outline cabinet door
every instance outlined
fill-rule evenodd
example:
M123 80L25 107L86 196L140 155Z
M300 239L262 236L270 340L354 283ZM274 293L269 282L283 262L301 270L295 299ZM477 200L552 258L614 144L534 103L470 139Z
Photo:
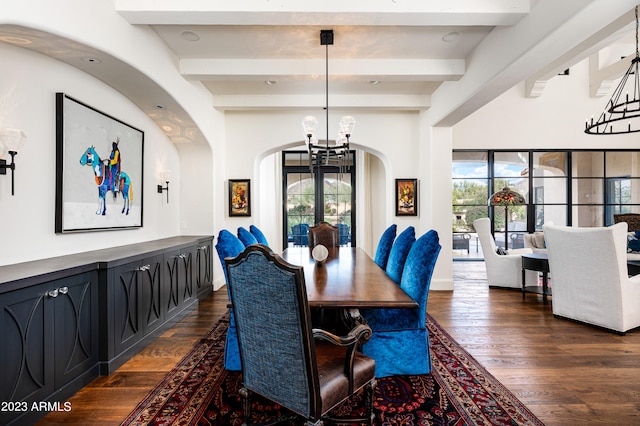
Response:
M55 343L55 380L56 388L60 388L98 364L98 342L97 273L93 272L74 276L52 282L53 289L50 293L57 295L49 300L54 303L55 323L54 337Z
M114 268L113 279L113 287L112 291L113 295L113 355L118 355L139 341L142 337L141 315L140 308L140 287L139 283L140 273L145 265L143 262L136 262Z
M143 333L145 335L157 328L164 322L165 317L162 305L162 285L161 272L163 255L145 259L140 269L138 278L141 291L141 296L140 300L141 304L140 309Z
M165 254L164 261L165 266L163 288L164 297L163 302L168 319L172 317L181 311L187 303L194 299L195 295L193 262L195 247L176 251Z
M196 285L198 296L206 296L212 289L212 268L213 264L212 253L212 244L210 240L208 242L197 247L195 267L196 273L195 280L196 278Z
M22 403L43 400L55 390L54 376L54 306L50 300L49 291L54 289L51 284L46 283L0 295L0 307L2 311L0 317L0 375L0 401ZM12 419L23 413L15 412L0 412L0 424L6 424Z

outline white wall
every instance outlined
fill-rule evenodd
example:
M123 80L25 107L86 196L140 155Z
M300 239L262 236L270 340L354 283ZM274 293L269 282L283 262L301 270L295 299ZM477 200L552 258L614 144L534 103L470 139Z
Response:
M453 149L567 149L578 148L582 149L625 148L637 149L640 141L640 134L622 135L588 135L584 133L585 121L593 115L599 116L610 96L595 98L589 97L589 84L588 59L570 68L570 76L558 75L549 80L540 98L525 98L525 82L517 85L453 127Z
M159 171L164 168L173 169L172 187L179 188L181 168L176 149L154 123L124 96L90 76L72 67L39 54L0 43L0 56L5 66L0 67L0 126L21 128L29 137L26 144L16 157L15 196L11 196L9 175L0 176L0 219L3 244L0 244L0 265L8 264L155 239L179 234L180 190L171 191L171 204L166 204L166 197L156 193L156 187L160 180ZM58 235L54 233L56 148L55 129L55 92L63 92L101 111L119 119L145 132L144 160L145 164L144 188L143 227L139 229ZM87 179L94 179L89 169Z

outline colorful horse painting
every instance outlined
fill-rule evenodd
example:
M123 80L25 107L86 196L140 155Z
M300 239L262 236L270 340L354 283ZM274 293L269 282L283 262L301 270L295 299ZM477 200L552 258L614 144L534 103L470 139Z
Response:
M94 146L89 146L80 158L80 164L83 166L90 166L93 170L95 177L95 182L98 187L99 205L96 215L106 215L106 192L111 191L115 200L119 191L122 194L124 202L121 214L129 214L130 201L133 200L133 186L129 176L121 170L113 174L108 160L102 160L97 153Z

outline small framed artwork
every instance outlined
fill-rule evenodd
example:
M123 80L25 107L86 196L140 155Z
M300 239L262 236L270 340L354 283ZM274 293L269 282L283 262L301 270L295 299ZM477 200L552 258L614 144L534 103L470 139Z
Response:
M396 192L395 190L396 197L395 199L396 207L396 216L417 216L418 202L417 179L395 179Z
M229 193L229 217L238 216L251 216L251 200L250 179L231 180L230 178L228 191Z
M63 93L56 93L56 179L55 232L59 233L140 228L143 223L143 186L144 132L122 121L70 97Z

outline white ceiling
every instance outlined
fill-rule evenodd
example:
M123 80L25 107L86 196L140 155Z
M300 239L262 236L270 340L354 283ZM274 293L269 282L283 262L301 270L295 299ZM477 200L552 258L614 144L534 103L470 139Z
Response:
M436 107L434 123L451 125L524 79L545 80L627 34L633 27L633 2L626 0L468 0L380 0L354 1L244 0L240 2L222 0L113 0L116 13L133 26L149 26L176 57L176 71L185 79L200 82L211 92L213 107L220 109L258 109L323 107L325 100L325 55L328 51L329 91L332 107L340 108L428 110ZM196 126L182 108L166 91L133 67L96 48L57 35L15 25L0 25L0 41L20 45L10 37L29 39L31 43L23 46L71 64L99 78L126 95L159 124L171 122L192 130ZM334 29L335 41L327 50L320 43L320 29ZM100 58L100 66L87 62L86 58Z

